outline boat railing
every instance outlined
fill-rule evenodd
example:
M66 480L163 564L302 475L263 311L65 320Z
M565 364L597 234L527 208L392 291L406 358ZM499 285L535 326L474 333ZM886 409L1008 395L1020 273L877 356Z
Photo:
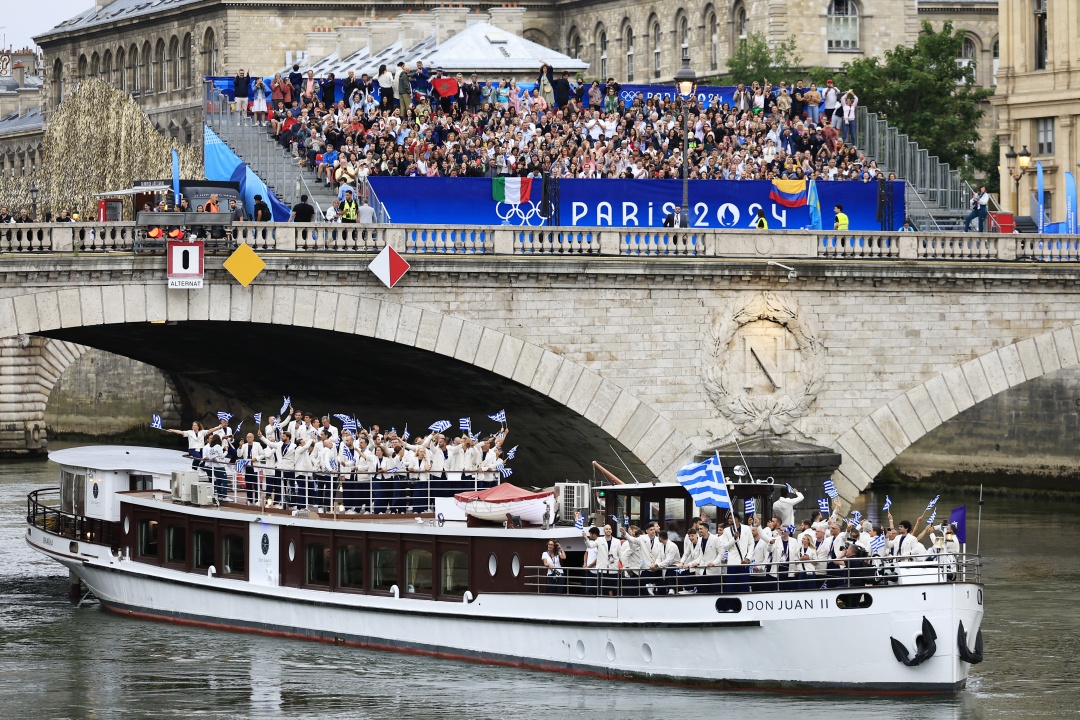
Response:
M289 470L256 463L250 465L254 472L255 487L247 487L252 474L247 472L247 466L238 471L237 462L192 458L195 468L206 475L206 482L213 483L215 494L219 500L266 507L319 508L333 516L340 514L396 514L434 511L436 498L449 498L458 493L483 490L498 485L502 477L497 470L480 470L472 473L446 472L450 479L443 479L442 473L410 471L404 468L392 468L384 471L330 470Z
M926 556L906 558L882 557L851 558L845 566L831 562L813 563L821 566L811 572L791 571L791 563L769 563L735 566L736 570L723 565L712 568L717 574L701 574L670 568L665 571L594 570L564 567L552 570L545 566L529 566L525 568L526 585L532 592L548 594L629 597L661 596L700 593L707 594L737 594L749 592L803 592L820 589L869 588L896 585L981 583L981 561L979 555L930 551Z
M46 488L33 491L27 495L27 523L52 534L78 541L91 542L112 547L119 547L119 531L116 523L98 519L85 517L60 509L61 488Z

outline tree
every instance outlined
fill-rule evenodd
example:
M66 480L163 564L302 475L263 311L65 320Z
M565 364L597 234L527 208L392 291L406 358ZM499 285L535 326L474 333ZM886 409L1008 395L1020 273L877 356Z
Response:
M924 149L956 168L970 167L977 157L978 124L985 111L983 104L994 92L976 85L974 63L957 63L962 53L965 35L962 30L954 30L951 22L946 22L940 32L935 32L928 21L924 21L917 41L913 47L899 46L886 52L884 62L873 56L843 64L844 89L854 88L861 105L881 116Z
M796 38L794 34L771 50L763 32L756 31L748 34L747 38L741 43L736 51L726 62L730 79L737 83L749 84L755 81L761 82L768 79L775 84L796 72L801 64L801 59L796 50Z

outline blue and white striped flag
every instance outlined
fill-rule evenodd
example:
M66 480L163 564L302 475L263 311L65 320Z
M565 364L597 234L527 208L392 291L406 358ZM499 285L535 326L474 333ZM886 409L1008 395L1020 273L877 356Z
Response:
M584 530L584 517L579 514L575 521L574 528L577 530Z
M630 518L629 514L625 514L623 522L625 528L630 526Z
M235 432L235 433L238 437L240 435L240 431L243 424L242 420L237 426Z
M429 426L429 430L436 433L441 433L450 428L453 425L447 420L441 420L436 422Z
M246 459L240 459L236 461L236 474L243 474L244 470L250 463L250 461Z
M506 454L506 460L513 460L516 454L518 446L516 445L510 449Z
M163 429L161 416L156 414L151 414L151 420L150 427L156 429Z
M786 483L785 486L786 486L786 490L788 494L794 494L795 491L791 485Z
M835 487L833 480L829 478L824 481L824 490L829 498L835 499L835 498L839 497L839 494Z
M488 416L491 420L502 423L506 422L505 410L501 410L497 412Z
M724 478L721 464L718 455L703 463L690 463L677 471L677 478L679 482L689 493L693 499L696 506L701 507L712 505L722 508L731 508L731 502Z
M474 442L477 442L480 436L480 432L474 433L476 434L470 433L469 435L470 439Z
M355 459L352 451L347 445L342 448L342 454L346 460L351 462Z
M882 512L887 512L891 507L892 500L887 494L886 496L885 502L882 508Z
M857 526L861 524L861 520L862 516L860 512L853 510L851 516L851 524L855 525Z
M827 517L830 513L830 509L829 500L826 498L819 498L817 501L820 512Z
M402 436L402 440L406 441L409 439L410 435L408 428L408 427L407 423L404 429Z
M256 423L256 425L261 427L258 429L261 429L262 419L262 413L255 413L254 415L254 419Z
M883 553L886 547L886 539L884 535L878 535L872 538L870 546L873 553Z
M935 509L933 513L931 515L927 522L927 525L932 526L934 523L936 519L937 510Z
M512 469L506 466L502 463L498 463L495 467L498 472L499 472L504 479L512 475Z
M463 417L459 419L459 429L463 432L471 434L471 418L467 417Z
M291 397L283 397L283 404L279 411L279 415L284 415L291 406Z
M927 506L926 511L929 511L935 507L937 503L941 496L940 494L933 498Z
M752 515L756 513L756 503L755 499L747 499L744 503L746 515Z
M789 535L795 535L797 529L795 525L788 525L784 527L784 529Z
M337 461L335 457L331 456L329 460L330 471L336 471L338 467Z
M217 417L219 421L224 421L228 422L233 416L233 414L223 411L217 411Z

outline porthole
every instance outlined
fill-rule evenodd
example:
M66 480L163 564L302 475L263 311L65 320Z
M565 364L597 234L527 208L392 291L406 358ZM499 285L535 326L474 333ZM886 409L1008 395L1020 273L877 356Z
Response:
M863 592L861 593L847 593L838 595L836 601L837 608L842 609L858 609L869 608L873 603L872 597L869 593Z
M616 652L613 643L609 640L606 645L605 649L606 655L608 662L614 662L616 657Z
M288 548L288 555L290 562L295 560L296 551L294 542L290 541Z
M521 567L521 562L520 558L518 554L514 554L512 561L512 572L515 578L520 575Z
M738 598L732 598L722 597L717 599L715 606L717 613L737 613L742 611L742 601Z
M495 577L497 570L497 565L498 563L496 555L493 553L489 556L488 563L488 570L491 577Z
M123 520L123 531L125 535L129 534L130 524L130 516L125 516Z
M653 658L653 652L651 646L647 643L642 643L641 649L643 660L647 663L651 663Z
M575 648L578 659L584 659L585 655L585 647L583 641L579 639L577 640Z

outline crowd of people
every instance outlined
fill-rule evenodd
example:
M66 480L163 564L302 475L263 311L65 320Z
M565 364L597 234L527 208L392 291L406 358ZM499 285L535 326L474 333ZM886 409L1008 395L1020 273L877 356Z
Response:
M704 513L687 528L680 548L677 532L661 529L659 522L648 522L644 530L633 524L620 531L618 522L581 531L586 547L582 568L567 568L565 550L556 541L550 541L542 557L549 591L629 596L686 593L736 593L854 587L895 583L903 566L937 555L955 568L955 556L961 551L952 526L936 528L928 523L919 531L923 518L895 523L890 512L887 525L875 525L865 520L857 522L842 516L839 500L829 518L816 511L797 526L784 523L791 506L778 508L763 526L754 515L727 512L723 528L716 527ZM929 533L932 541L929 549L921 543ZM940 543L934 530L942 532Z
M565 178L681 178L683 162L683 99L637 96L625 101L615 78L588 83L542 65L533 89L520 89L513 80L479 82L476 74L447 76L440 67L431 72L419 60L414 68L382 66L376 75L350 73L340 82L332 75L318 80L311 71L275 75L269 83L241 72L234 79L238 107L266 129L322 182L339 189L339 202L367 176L379 175L443 177L550 176ZM687 99L690 179L803 179L877 181L882 173L854 146L858 97L853 89L841 90L830 79L823 88L802 81L738 85L729 101L702 108L695 98Z
M214 484L217 499L258 505L300 508L336 509L344 513L387 514L429 511L434 497L449 497L459 492L490 487L497 483L505 460L502 447L509 431L505 424L498 432L484 437L466 432L457 437L434 431L411 437L407 429L399 436L395 429L383 432L378 425L366 429L351 419L343 420L340 431L329 416L317 417L290 408L287 415L269 417L267 424L241 435L233 433L224 414L217 427L207 428L196 420L188 430L165 429L186 439L193 469L203 471Z

